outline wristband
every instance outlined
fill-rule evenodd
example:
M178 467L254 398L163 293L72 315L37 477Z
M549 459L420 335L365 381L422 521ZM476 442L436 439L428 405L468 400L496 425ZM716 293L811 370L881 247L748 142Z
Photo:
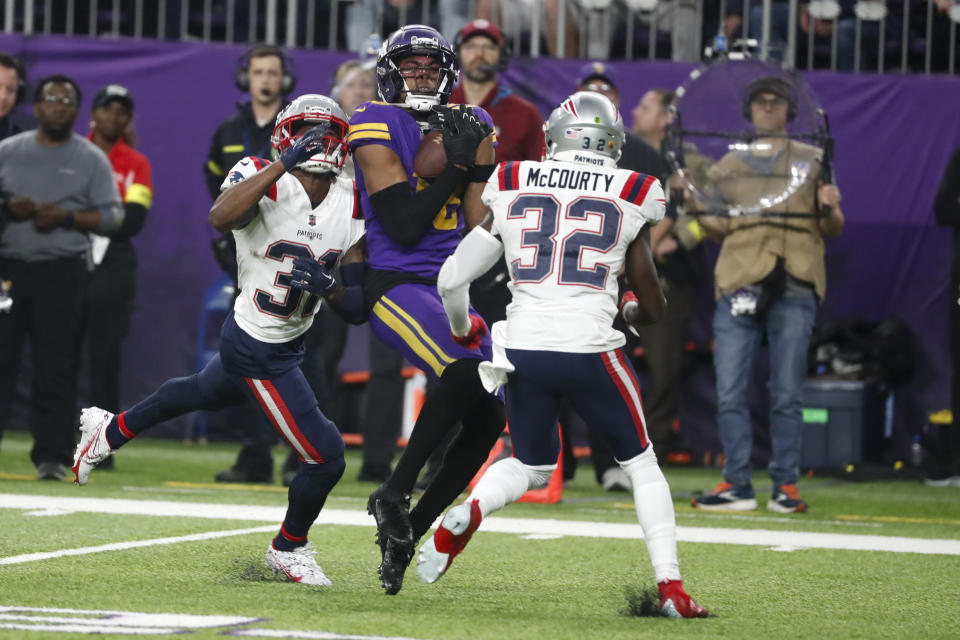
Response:
M496 169L497 165L495 162L494 164L484 165L474 165L469 167L467 174L468 182L476 182L485 183Z
M64 218L62 222L61 221L61 226L67 229L72 229L74 225L75 218L75 214L73 212L69 212Z

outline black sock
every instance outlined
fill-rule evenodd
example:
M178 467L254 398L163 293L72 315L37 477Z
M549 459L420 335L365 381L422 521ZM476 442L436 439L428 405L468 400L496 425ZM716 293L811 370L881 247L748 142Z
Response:
M322 464L302 464L290 485L288 492L288 508L280 531L273 541L274 547L282 551L290 551L306 543L308 531L318 516L328 495L343 474L345 467L344 457L326 459Z
M436 387L428 396L422 408L408 443L391 476L387 481L388 486L405 495L411 493L418 476L431 454L440 444L445 434L450 432L481 396L489 396L481 384L477 370L480 359L461 359L447 366Z
M495 397L484 393L462 418L462 427L456 439L452 442L443 459L443 463L423 495L412 510L410 516L415 540L419 540L437 518L467 487L470 481L488 457L491 450L505 426L505 416L503 404Z

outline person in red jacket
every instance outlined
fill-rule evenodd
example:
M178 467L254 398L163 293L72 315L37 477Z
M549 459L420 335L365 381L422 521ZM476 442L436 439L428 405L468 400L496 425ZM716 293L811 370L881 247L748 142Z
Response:
M84 331L90 383L90 404L115 413L120 410L119 382L122 369L121 362L122 343L128 331L134 304L137 274L137 257L131 238L140 232L152 203L153 191L150 161L126 143L131 139L134 104L129 91L121 85L111 84L100 89L94 96L91 113L91 128L87 137L106 154L111 165L124 208L124 216L119 233L109 238L91 234L91 249L94 268L90 274L83 313ZM112 468L112 458L108 458L100 468Z

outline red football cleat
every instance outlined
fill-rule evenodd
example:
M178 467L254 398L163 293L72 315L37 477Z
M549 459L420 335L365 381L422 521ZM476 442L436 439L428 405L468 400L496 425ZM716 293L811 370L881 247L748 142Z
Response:
M482 520L478 500L474 499L451 509L444 517L435 533L424 545L418 554L417 567L418 575L422 581L429 584L434 582L445 573L456 556L463 550Z
M685 618L708 617L710 613L698 604L684 591L682 581L678 580L665 580L657 584L660 602L660 610L663 615L673 618Z

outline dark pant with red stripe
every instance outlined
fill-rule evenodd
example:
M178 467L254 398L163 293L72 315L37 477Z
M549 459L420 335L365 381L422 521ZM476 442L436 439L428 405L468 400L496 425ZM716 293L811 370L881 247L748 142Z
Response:
M562 399L567 399L584 421L602 437L610 447L616 459L624 461L641 454L648 445L639 387L634 369L620 349L596 353L577 353L507 349L507 357L515 368L505 388L507 415L515 457L525 464L537 466L555 464L560 451L560 440L556 425Z
M337 428L320 410L314 393L298 365L297 350L302 355L302 349L289 343L276 345L259 342L243 333L233 323L227 340L227 325L233 322L231 316L225 325L221 350L199 374L168 380L154 393L118 417L119 431L129 438L156 424L195 410L216 410L243 403L248 398L261 409L269 421L306 464L302 464L289 492L289 505L283 528L290 539L305 539L307 531L321 510L327 495L342 475L344 468L344 444ZM231 363L243 362L243 371L224 366L225 361ZM263 375L255 375L257 361L262 362ZM277 362L288 362L288 367L278 369Z

